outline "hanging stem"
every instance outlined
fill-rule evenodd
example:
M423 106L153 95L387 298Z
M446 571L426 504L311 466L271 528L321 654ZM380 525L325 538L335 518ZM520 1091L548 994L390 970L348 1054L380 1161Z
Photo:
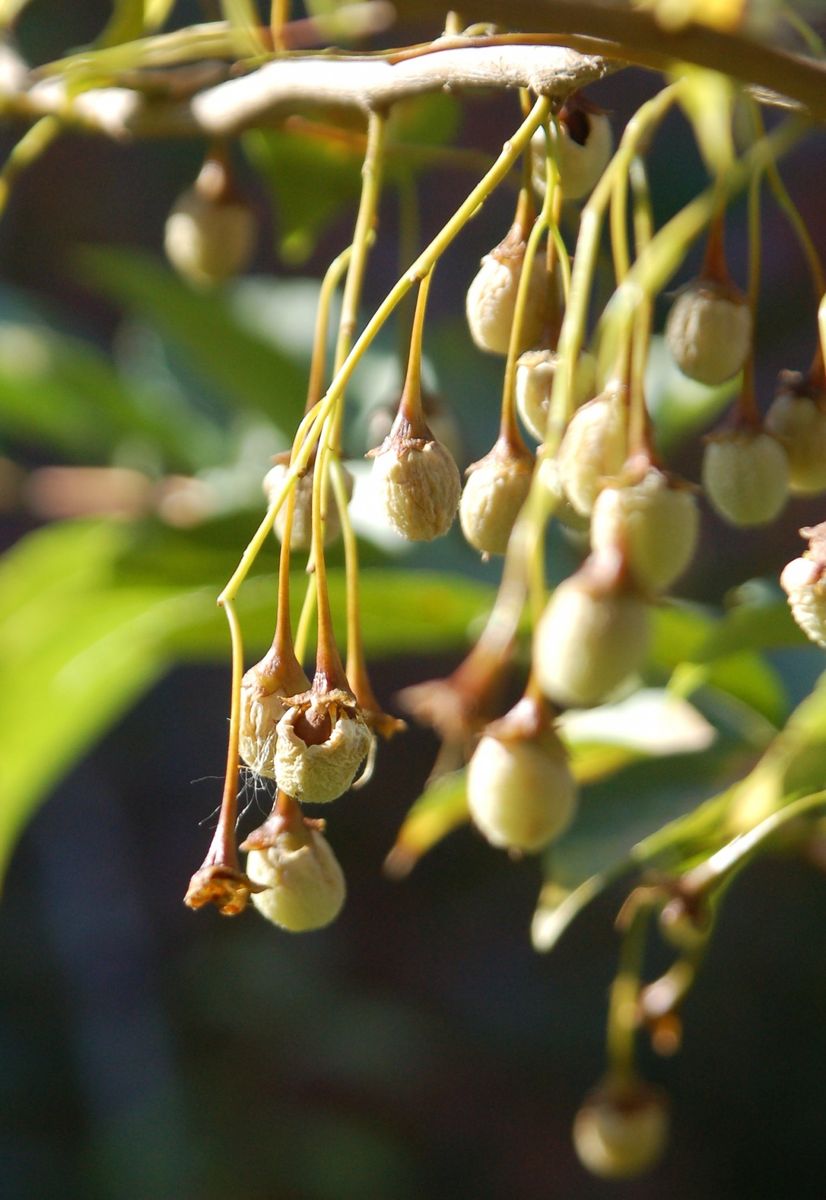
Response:
M630 388L629 451L631 455L639 454L652 459L651 430L645 401L645 377L651 337L653 317L653 301L649 295L640 300L634 322ZM635 254L638 258L650 243L654 228L650 193L645 165L641 157L637 155L630 164L629 177L633 193L633 208L635 243Z
M635 1077L635 1042L638 1025L640 987L648 926L654 908L661 900L655 893L646 889L638 889L627 902L631 909L621 943L619 967L610 992L606 1039L608 1065L611 1076L621 1082L631 1082ZM626 913L620 913L621 921Z
M20 175L41 156L62 130L60 122L56 116L45 116L39 120L23 135L10 152L0 172L0 216L8 203L12 189Z
M270 24L274 50L279 53L285 51L287 47L284 35L284 28L290 17L290 0L272 0Z
M310 371L305 412L310 413L322 397L326 372L326 358L330 311L333 296L350 263L353 251L352 244L333 259L326 271L320 288L317 308Z

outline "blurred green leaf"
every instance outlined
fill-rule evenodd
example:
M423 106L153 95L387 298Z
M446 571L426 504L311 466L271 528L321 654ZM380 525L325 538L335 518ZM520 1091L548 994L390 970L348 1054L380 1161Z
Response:
M294 362L271 343L252 333L239 322L227 297L218 293L204 294L193 290L146 255L108 248L83 253L89 275L111 296L120 301L130 311L138 314L176 346L213 389L221 389L232 402L243 409L262 411L283 431L293 431L303 411L306 391L305 374Z

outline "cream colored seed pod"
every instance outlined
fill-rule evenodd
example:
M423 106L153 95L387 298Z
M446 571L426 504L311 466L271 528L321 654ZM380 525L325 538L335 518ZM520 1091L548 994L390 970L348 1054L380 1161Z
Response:
M290 932L302 932L323 928L334 920L342 909L346 895L346 884L342 870L331 847L323 835L315 829L307 828L305 842L286 830L276 838L275 844L262 850L250 850L247 857L246 870L250 879L266 889L252 894L253 904L266 919Z
M826 412L812 395L802 394L789 387L781 387L766 415L765 424L767 431L777 438L785 450L789 460L789 487L791 492L800 495L812 495L826 490Z
M637 1084L624 1089L616 1085L598 1089L589 1096L575 1118L573 1133L574 1148L582 1165L595 1175L610 1179L632 1178L652 1168L661 1157L667 1143L669 1124L667 1103L659 1091Z
M248 205L240 201L211 199L193 186L180 196L167 218L164 233L164 248L169 261L179 274L198 287L208 287L221 283L243 271L251 259L257 235L255 218Z
M466 311L469 328L474 343L483 351L505 355L508 351L518 287L524 259L525 247L519 228L515 226L499 246L484 257L479 270L470 285L466 299ZM520 349L524 349L537 342L542 332L547 306L548 282L546 267L542 256L536 256L533 262L529 289L523 323Z
M809 557L800 557L787 564L780 577L780 584L787 594L790 607L795 620L807 637L821 647L826 648L826 582L823 578L824 567Z
M780 513L788 497L789 471L788 459L781 444L769 434L751 428L741 428L712 437L705 448L702 470L703 487L714 509L729 523L739 526L754 526L770 522Z
M286 666L280 663L272 651L265 658L247 671L242 679L241 692L239 753L241 758L252 771L267 778L275 778L275 750L277 738L277 725L288 709L285 699L306 691L310 684L298 663L285 657Z
M752 320L750 308L744 296L734 286L709 279L697 279L682 291L671 308L666 325L666 341L677 366L688 377L710 386L722 384L741 371L751 351L752 337Z
M279 787L290 796L304 803L327 803L337 798L349 789L371 746L371 734L352 696L344 692L335 690L325 695L309 693L287 711L278 724L275 759L275 776Z
M583 707L597 704L640 668L645 658L650 638L650 607L638 596L616 587L606 587L596 578L602 567L593 556L578 572L559 585L551 597L535 630L533 650L533 665L541 690L553 703L566 707Z
M691 491L673 485L662 471L651 467L639 482L626 486L613 485L604 488L598 496L592 513L591 544L595 554L620 548L625 555L635 581L640 588L654 593L664 591L684 572L693 557L699 536L699 508Z
M576 806L577 790L563 747L554 733L548 730L536 737L504 740L486 733L480 740L468 765L467 794L471 816L478 829L493 846L533 853L537 852L562 833L571 820Z
M515 393L517 410L526 429L539 443L545 440L547 424L554 379L559 359L557 352L548 348L530 350L523 353L517 362L515 380ZM594 395L596 376L596 360L586 352L580 356L574 375L574 404L578 407Z
M469 475L462 493L459 509L461 527L467 541L484 555L504 555L517 516L530 490L534 462L532 454L515 450L501 438L489 454L469 468Z
M437 440L393 435L374 453L372 479L389 524L400 536L413 541L430 541L447 533L455 517L461 494L461 479L455 462L447 449Z
M558 166L563 197L567 200L579 199L590 193L607 166L613 152L613 135L609 119L604 113L579 109L569 123L562 119L559 126L561 136L557 137L555 127L551 125L551 135L555 142ZM532 182L538 193L544 196L546 175L545 168L546 140L544 130L540 129L533 137L534 156L532 166Z
M580 408L574 413L560 445L558 456L560 481L573 507L582 515L589 515L599 492L607 479L619 473L625 461L627 450L627 431L625 393L622 388L608 390Z
M310 470L296 481L295 496L290 545L294 550L307 550L311 547L312 529L312 499L314 472ZM262 486L269 504L277 496L283 485L289 469L289 454L276 462L264 478ZM324 543L329 546L338 539L341 533L341 519L331 485L327 492L324 528ZM274 532L279 541L283 541L289 504L285 502L278 511L274 524ZM352 496L354 481L351 473L343 468L344 482L348 497Z

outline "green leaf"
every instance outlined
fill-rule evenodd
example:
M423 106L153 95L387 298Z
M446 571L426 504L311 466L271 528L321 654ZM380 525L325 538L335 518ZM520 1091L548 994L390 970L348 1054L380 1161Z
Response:
M464 769L443 775L429 782L421 796L416 800L407 814L394 844L385 861L384 869L392 878L400 878L408 874L419 859L452 831L470 820L466 792L466 773Z
M213 388L221 389L230 401L243 409L264 412L283 431L293 431L304 409L306 386L305 373L286 355L242 325L226 295L197 293L147 256L127 251L89 250L83 255L90 275L110 295L146 320L176 347Z

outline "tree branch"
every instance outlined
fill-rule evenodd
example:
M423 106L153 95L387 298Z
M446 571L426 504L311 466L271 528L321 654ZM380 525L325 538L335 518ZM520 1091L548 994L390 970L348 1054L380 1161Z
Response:
M150 96L126 87L98 88L70 96L62 78L40 80L26 89L3 89L0 72L0 111L30 119L54 114L70 126L120 139L154 136L233 135L249 128L271 125L299 107L342 105L368 110L385 108L403 99L441 90L527 88L539 95L560 96L597 79L612 69L603 59L554 45L475 45L437 49L430 53L394 63L378 57L300 57L275 60L244 76L204 89L183 102Z

